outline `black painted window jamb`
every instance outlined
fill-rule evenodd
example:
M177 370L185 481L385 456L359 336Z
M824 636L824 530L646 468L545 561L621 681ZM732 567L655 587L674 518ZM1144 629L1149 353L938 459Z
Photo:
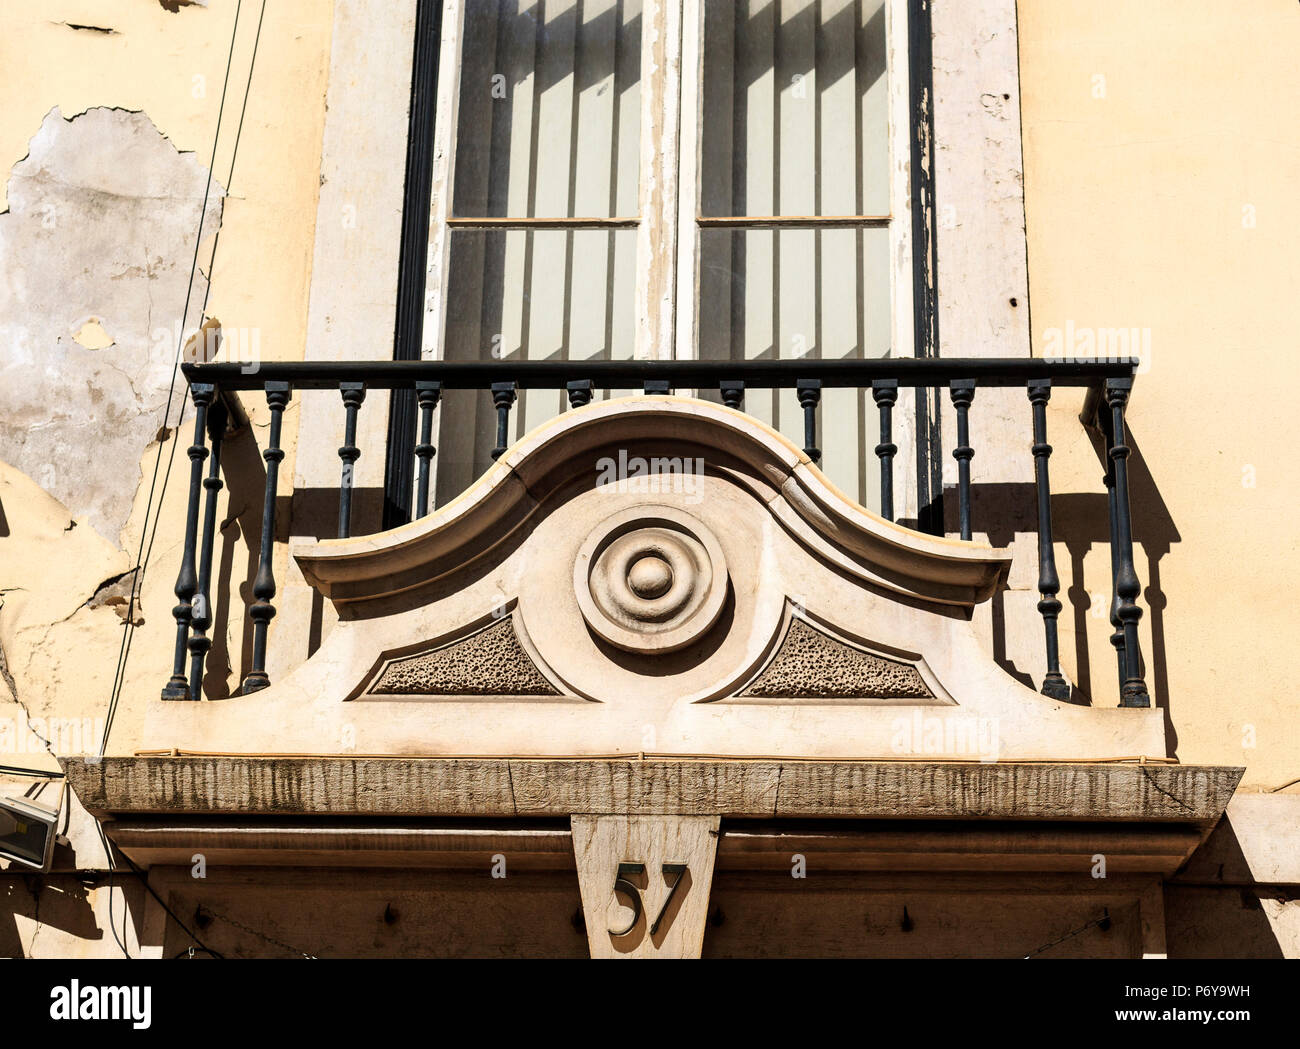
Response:
M913 236L913 288L915 351L916 357L938 357L940 348L937 297L937 266L933 100L933 70L931 0L910 0L908 17L911 129L911 153ZM919 388L916 392L916 461L918 530L935 535L944 535L940 404L942 391Z
M441 22L442 0L418 0L414 49L393 355L394 360L418 360L421 354L430 205ZM410 522L412 514L416 413L414 390L393 390L390 395L382 528L386 529Z

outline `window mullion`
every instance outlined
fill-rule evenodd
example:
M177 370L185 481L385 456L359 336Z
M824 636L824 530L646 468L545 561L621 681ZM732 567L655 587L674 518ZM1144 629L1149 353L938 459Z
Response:
M674 356L680 360L699 357L698 338L700 234L697 218L701 214L700 151L703 110L703 36L704 0L683 0L678 175L678 190Z
M422 355L426 360L442 357L449 244L448 218L452 214L455 155L459 109L461 54L465 7L463 0L444 0L437 108L435 118L435 140L427 269L425 322L423 328Z
M641 222L637 248L638 264L636 357L644 359L671 359L673 352L676 281L679 132L681 124L681 90L682 0L644 0L643 17L647 29L642 36L642 81L641 174L639 194Z

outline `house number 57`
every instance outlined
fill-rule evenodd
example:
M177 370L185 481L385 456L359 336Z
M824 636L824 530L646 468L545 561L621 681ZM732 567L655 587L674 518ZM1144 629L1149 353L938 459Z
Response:
M638 862L623 862L618 865L613 891L616 896L620 894L628 898L633 913L631 919L625 928L619 929L609 928L609 934L614 937L622 937L631 932L640 920L643 913L643 903L641 891L628 877L645 875L646 864ZM657 933L688 869L687 863L661 863L661 870L665 879L671 879L669 892L649 931L652 937Z

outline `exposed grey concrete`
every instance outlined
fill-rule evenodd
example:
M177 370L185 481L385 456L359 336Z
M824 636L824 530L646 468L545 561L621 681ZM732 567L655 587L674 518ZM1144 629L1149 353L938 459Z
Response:
M12 169L8 185L9 212L0 215L0 256L8 261L0 288L0 454L112 542L118 544L140 479L140 456L162 427L208 171L192 154L180 154L143 113L98 107L66 119L56 106L31 141L29 155ZM206 240L220 226L223 190L214 180L203 232ZM194 275L189 325L197 325L207 279L200 271Z

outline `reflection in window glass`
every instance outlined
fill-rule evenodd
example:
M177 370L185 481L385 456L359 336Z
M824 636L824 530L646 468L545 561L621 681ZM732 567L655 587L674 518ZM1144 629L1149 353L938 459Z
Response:
M857 229L704 229L700 236L700 356L704 359L832 359L888 356L892 331L889 232L887 228ZM875 456L861 454L861 449L874 445L875 408L869 392L824 390L820 414L824 471L851 497L872 506L878 492ZM803 446L802 413L794 391L747 391L745 410L778 429L798 445Z
M547 230L455 230L451 234L444 356L454 361L597 359L630 359L634 356L635 326L636 230ZM443 424L439 447L438 503L460 492L492 463L489 454L495 443L495 417L489 394L447 390L443 398ZM512 440L561 412L566 403L563 391L522 391L511 415Z
M629 217L637 215L641 90L640 78L641 0L467 0L464 17L453 214L465 217Z
M789 215L889 215L890 205L885 0L705 0L701 214L708 216Z

